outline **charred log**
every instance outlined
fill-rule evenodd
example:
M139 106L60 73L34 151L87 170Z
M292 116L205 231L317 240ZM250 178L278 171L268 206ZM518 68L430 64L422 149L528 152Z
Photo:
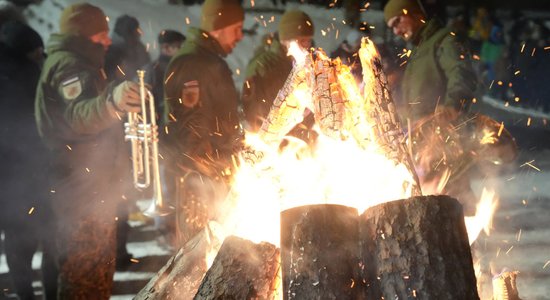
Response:
M192 299L195 295L204 276L207 270L206 259L205 261L206 254L212 247L212 237L207 237L209 234L208 226L193 238L172 257L167 263L149 282L137 295L134 300L164 299Z
M362 271L367 287L368 299L446 299L479 299L470 248L461 205L454 199L447 196L426 196L385 203L368 209L360 216L359 224L362 263L365 267Z
M281 255L283 278L283 299L357 299L358 287L356 283L358 276L357 268L358 260L358 222L356 209L338 205L312 205L294 208L282 212L281 219Z
M203 300L210 299L274 299L276 291L280 266L279 262L280 252L275 246L268 243L255 244L250 241L235 237L226 238L211 267L206 274L202 282L194 299L199 299Z

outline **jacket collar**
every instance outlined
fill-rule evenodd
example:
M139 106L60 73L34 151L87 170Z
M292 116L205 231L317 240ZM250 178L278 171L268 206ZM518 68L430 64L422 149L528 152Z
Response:
M443 27L440 21L434 18L434 19L429 20L417 33L413 38L412 40L414 45L418 45L427 40L432 36L440 29Z
M100 68L103 67L105 55L105 51L102 45L93 42L85 37L72 35L52 34L48 42L46 49L48 55L51 55L59 51L64 51L73 53L93 65Z
M212 36L207 32L198 28L191 27L188 31L189 39L187 40L191 43L196 45L202 49L209 52L222 57L226 57L227 55L217 40L217 39Z

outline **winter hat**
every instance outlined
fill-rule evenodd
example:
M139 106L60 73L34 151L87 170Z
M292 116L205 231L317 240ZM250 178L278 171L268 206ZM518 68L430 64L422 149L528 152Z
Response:
M405 14L419 14L424 15L420 6L417 0L389 0L389 1L384 8L384 18L387 25L388 21L394 17L399 16Z
M60 21L60 33L63 34L76 35L90 37L98 33L109 30L107 18L101 9L88 3L78 3L66 7L62 13Z
M114 32L120 36L123 37L130 37L135 36L135 33L139 31L138 30L140 26L139 21L134 17L127 15L123 15L119 17L116 20L114 27Z
M299 37L308 37L314 35L314 30L313 23L311 19L307 14L302 11L298 10L291 10L284 13L282 17L278 26L279 37L281 41L295 39Z
M244 20L244 11L238 0L206 0L202 6L201 19L201 29L208 32L224 28Z
M164 44L180 42L183 42L187 39L184 35L177 31L173 30L167 30L169 29L165 30L162 30L158 36L158 43L160 44Z
M25 19L18 8L12 3L7 1L1 0L0 1L0 27L5 23L11 20L17 20L21 22L25 22Z
M11 51L18 54L25 55L30 52L40 47L44 47L42 39L38 33L33 29L29 26L19 21L12 20L7 22L1 27L0 34L0 41L4 43Z

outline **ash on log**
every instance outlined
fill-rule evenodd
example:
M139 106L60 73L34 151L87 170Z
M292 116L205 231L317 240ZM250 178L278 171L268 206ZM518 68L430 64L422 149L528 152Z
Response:
M417 299L436 299L440 300L453 299L479 299L476 285L476 281L467 233L464 222L463 209L457 200L446 196L419 196L408 199L381 204L368 209L361 215L359 220L362 264L366 267L361 271L366 282L368 299Z
M206 254L212 247L212 237L206 238L209 233L207 227L192 239L171 258L167 263L149 282L137 295L134 299L139 300L160 299L164 300L179 299L192 299L195 295L204 276L207 270L206 259Z
M194 299L204 300L209 299L276 299L277 285L281 281L277 279L280 268L279 260L280 254L278 248L271 244L267 243L256 244L250 241L233 236L226 238L212 265L205 276Z
M283 284L283 299L357 299L358 291L358 275L357 266L359 262L358 251L358 214L356 209L339 205L325 205L321 204L293 208L282 212L281 217L281 253Z

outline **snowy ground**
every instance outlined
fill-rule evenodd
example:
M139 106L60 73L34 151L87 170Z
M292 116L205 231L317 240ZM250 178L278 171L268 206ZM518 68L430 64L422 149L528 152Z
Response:
M482 236L474 245L488 269L498 272L505 268L520 271L518 286L522 298L528 300L550 299L550 218L547 213L550 209L550 130L546 125L549 116L541 112L521 108L505 107L500 101L486 97L480 104L480 110L498 120L505 122L506 126L518 140L520 155L516 164L505 174L491 181L500 196L500 204L495 217L494 228L490 236ZM90 0L89 2L103 8L109 17L112 27L117 16L127 14L139 17L144 33L143 42L148 44L152 57L157 56L156 33L165 28L177 29L185 33L188 26L198 25L200 6L169 6L158 0ZM115 289L113 299L130 299L165 262L169 253L156 239L158 233L149 225L142 224L133 228L128 248L140 261L125 272L118 272L115 276ZM280 7L274 7L269 0L257 0L253 8L246 0L247 15L244 28L252 28L256 23L260 24L256 35L247 35L228 58L238 86L242 86L244 69L262 34L275 30L282 11ZM349 28L342 23L343 15L342 10L328 10L314 6L300 5L302 9L312 16L316 29L315 38L317 45L330 52L335 49L347 34ZM74 0L45 0L39 5L31 6L26 12L32 26L38 30L45 40L53 32L57 31L57 21L63 8ZM0 258L0 300L3 296L2 289L8 288L7 294L11 294L5 259L4 254ZM383 30L381 12L369 10L362 15L363 20L368 21L375 26L375 31ZM490 287L484 285L482 299L490 299ZM34 268L38 270L41 254L35 255ZM487 182L473 182L477 190ZM260 8L269 8L269 12L258 12ZM37 280L36 287L40 293L40 284ZM532 161L534 168L524 163Z

